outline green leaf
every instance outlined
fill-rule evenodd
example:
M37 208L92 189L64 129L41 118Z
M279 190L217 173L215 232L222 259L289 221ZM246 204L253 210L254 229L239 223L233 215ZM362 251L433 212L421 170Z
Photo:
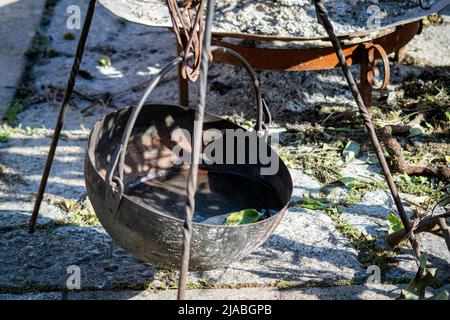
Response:
M429 298L429 300L440 300L445 301L449 300L449 295L448 291L444 290L436 294Z
M367 188L367 184L356 179L357 178L349 177L344 177L340 179L340 182L344 184L347 188L352 189L360 189Z
M419 259L419 265L421 269L426 269L427 259L428 261L428 255L427 253L423 253L423 255L422 253Z
M446 116L448 121L450 121L450 110L449 110L445 112L445 116Z
M425 297L426 289L429 286L433 283L437 273L437 268L427 268L426 266L428 257L429 256L425 253L420 256L420 264L419 269L415 276L412 280L408 285L407 290L419 296L420 299L423 299Z
M8 141L10 136L5 134L0 134L0 142L3 143L7 142Z
M325 198L316 198L313 196L303 196L302 199L304 203L299 205L300 207L312 210L322 210L328 208L329 199Z
M366 162L371 165L374 165L379 164L379 161L377 156L375 155L371 155L367 158Z
M413 293L406 290L401 290L400 295L400 296L395 299L398 300L420 300L420 297L417 295Z
M391 212L390 212L388 216L388 225L389 227L388 232L389 234L402 230L404 227L402 222L400 218L395 214Z
M400 295L397 300L448 300L449 298L449 293L445 291L440 292L427 299L425 298L426 292L426 288L432 285L436 277L437 273L437 268L427 268L428 255L425 253L420 256L419 263L419 270L411 281L408 285L406 290L402 290Z
M402 174L401 176L404 180L406 183L411 184L412 184L412 180L410 176L406 173Z
M106 67L112 67L112 63L110 58L108 56L102 55L97 58L97 61L101 66Z
M348 142L343 151L343 155L345 158L345 162L349 162L355 159L358 155L360 151L360 144L352 140Z
M264 214L257 211L258 210L252 209L246 209L236 212L230 213L225 220L225 225L242 225L256 222L262 218Z

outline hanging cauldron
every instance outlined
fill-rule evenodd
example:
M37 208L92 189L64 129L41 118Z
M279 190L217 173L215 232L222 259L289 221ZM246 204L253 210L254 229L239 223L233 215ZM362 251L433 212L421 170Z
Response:
M186 185L189 165L177 162L173 154L175 147L189 155L190 145L181 139L193 132L195 109L171 105L145 104L149 94L167 72L181 61L179 57L160 72L159 76L152 82L137 108L122 109L108 115L96 124L91 133L85 158L85 177L88 194L99 220L114 240L136 257L160 267L179 269L183 239L182 231L186 200ZM247 62L235 52L224 48L213 48L238 59L252 78L256 94L258 116L255 134L258 147L256 163L254 159L255 150L251 150L255 143L252 134L233 123L217 116L205 113L204 132L221 132L223 136L214 140L217 146L222 145L223 156L225 163L203 161L199 166L195 216L210 218L249 208L275 213L266 219L255 223L235 226L220 224L194 223L189 267L191 271L201 271L225 267L247 255L270 236L282 218L292 193L292 181L287 168L259 133L263 131L263 118L268 118L267 108L263 102L257 79ZM237 130L249 134L239 147L233 141L231 150L225 146L234 138L225 133ZM267 163L260 158L260 154L270 155L270 159L279 163L275 173L262 174L262 169L267 168ZM204 150L214 142L205 141Z

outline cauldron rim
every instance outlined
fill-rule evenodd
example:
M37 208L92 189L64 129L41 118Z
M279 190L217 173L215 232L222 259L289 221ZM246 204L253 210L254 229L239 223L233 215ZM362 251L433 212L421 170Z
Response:
M134 107L125 107L109 113L96 122L90 133L86 150L86 157L92 167L99 178L106 183L105 178L98 171L91 157L91 153L90 151L94 132L102 126L106 119L120 112L126 113L127 111L132 109ZM289 205L290 200L288 200L283 208L277 211L277 213L266 219L248 224L237 225L213 224L208 224L192 221L193 225L202 228L206 228L210 227L227 229L230 228L247 228L261 224L266 224L272 220L276 219L280 214L283 215ZM181 109L186 112L195 112L195 108L175 104L153 103L147 103L142 107L145 108L158 106L159 107L168 107ZM288 169L283 161L276 152L280 165L280 170L286 170L288 173L287 177L290 179L285 183L288 183L288 199L292 198L293 186L292 178ZM249 130L233 122L211 113L205 111L205 116L219 120L226 121L238 128L248 131ZM152 214L158 215L173 221L175 223L184 223L184 220L166 214L162 212L151 210ZM133 201L131 197L124 193L123 198L146 211L150 210L139 202ZM279 198L283 201L278 190L274 190Z

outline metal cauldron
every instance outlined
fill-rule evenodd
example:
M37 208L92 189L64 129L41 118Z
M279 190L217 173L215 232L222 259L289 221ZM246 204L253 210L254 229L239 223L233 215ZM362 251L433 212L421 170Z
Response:
M185 152L189 152L189 144L184 145L177 137L174 141L174 132L193 132L195 109L173 105L145 104L147 97L165 74L181 61L179 57L160 72L148 89L140 103L135 109L127 108L109 114L96 124L91 133L85 159L85 176L87 192L98 218L110 236L126 250L141 260L150 262L156 266L177 270L180 266L183 237L182 230L185 212L187 173L190 165L175 163L172 151L177 146ZM244 150L245 160L234 164L201 163L199 167L196 213L212 217L244 209L270 209L277 213L262 221L246 225L232 226L194 223L190 259L190 271L201 271L225 267L247 255L270 236L282 218L292 194L292 182L288 169L258 133L264 132L263 118L268 118L267 108L263 102L257 79L251 68L241 56L231 50L223 48L212 49L228 54L239 60L252 78L256 94L258 111L257 128L254 132L258 140L246 139L240 149ZM251 161L252 155L249 151L254 141L258 141L258 150L262 149L280 164L277 173L270 175L262 175L260 170L266 166L258 155L256 163ZM233 123L217 116L206 113L203 132L225 132L229 129L244 129ZM226 146L229 136L225 134L218 140L223 139L224 158L228 155ZM204 150L209 145L206 140ZM237 152L232 159L237 160Z

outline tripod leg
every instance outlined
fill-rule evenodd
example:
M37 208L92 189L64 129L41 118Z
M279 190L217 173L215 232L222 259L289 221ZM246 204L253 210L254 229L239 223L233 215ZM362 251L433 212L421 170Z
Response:
M33 211L29 223L29 230L31 234L34 231L40 208L44 195L49 176L62 129L68 108L68 104L72 94L84 52L86 42L88 35L95 10L96 0L90 0L83 27L78 44L76 54L69 79L67 85L64 97L61 106L55 129L41 181Z
M341 45L336 35L335 35L333 26L329 20L326 8L322 0L314 0L319 21L325 28L336 52L343 72L352 93L361 115L369 136L376 152L378 159L395 203L400 217L405 229L408 233L412 230L412 226L403 206L395 183L380 145L375 129L373 125L371 116L365 105L362 97L358 89L352 74L349 68L342 50ZM413 232L412 232L409 240L417 258L419 258L421 254L419 245L415 237Z

